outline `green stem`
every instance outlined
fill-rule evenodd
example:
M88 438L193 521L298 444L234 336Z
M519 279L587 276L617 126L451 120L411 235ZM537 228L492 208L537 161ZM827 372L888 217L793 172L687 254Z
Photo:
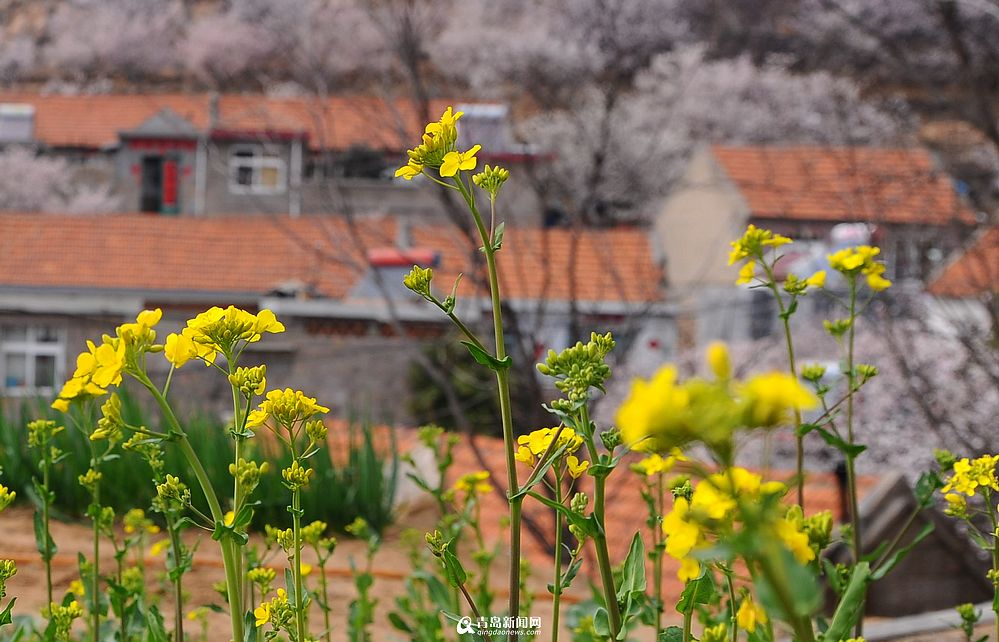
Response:
M692 623L693 609L691 608L686 610L684 614L683 625L683 642L691 642L691 629Z
M847 367L847 375L849 390L847 398L847 440L851 447L854 443L854 396L856 392L854 359L855 353L855 338L857 290L856 275L850 279L850 295L849 314L850 322L848 338ZM858 562L862 554L861 546L862 542L861 524L859 510L858 494L854 456L848 454L846 458L846 468L851 517L853 558L854 565ZM862 637L864 607L861 606L860 615L856 623L854 637Z
M91 598L90 602L92 623L92 642L99 642L100 638L100 556L100 485L99 481L95 483L92 495L92 504L94 511L92 518L93 556L91 584ZM99 472L96 457L94 457L91 463L94 470Z
M486 260L491 300L496 358L502 361L506 356L500 289L495 254L490 233L486 229L472 195L458 175L453 179L471 212L482 243ZM521 513L523 497L510 499L510 563L508 616L515 617L520 616L521 536ZM495 371L499 396L508 478L508 493L515 494L519 488L515 456L509 377L508 369L500 369ZM511 631L510 642L516 641L515 632Z
M195 476L206 498L212 518L216 523L224 521L224 514L208 475L168 402L144 372L140 371L135 377L152 395L160 408L181 452ZM236 558L238 551L235 543L229 538L223 538L219 543L222 554L226 578L226 588L229 601L231 626L234 642L243 641L243 621L240 589L241 579L237 572Z
M242 432L241 423L241 406L239 392L235 386L231 386L234 412L233 419L233 433ZM234 473L233 494L233 511L236 515L243 505L243 491L239 481L239 476ZM242 569L243 554L241 549L237 549L237 554L235 558L235 576L240 578L239 593L242 599L245 585ZM236 435L234 439L234 466L238 467L241 456L241 448L243 437ZM226 354L227 363L231 374L234 370L234 361Z
M791 626L795 633L795 642L815 642L814 630L809 619L796 614L791 589L787 586L785 577L779 572L772 559L775 549L770 549L760 559L760 570L774 591L783 611L786 615Z
M661 524L665 509L664 494L665 496L663 474L659 472L656 483L657 493L657 513L653 529L653 542L656 552L655 562L653 572L655 585L654 592L656 604L655 626L657 637L662 629L662 620L664 613L664 605L662 597L662 584L664 553L662 545L663 535Z
M552 615L552 642L557 642L559 633L560 601L562 590L561 580L562 560L562 543L563 519L561 513L555 511L555 519L554 566ZM555 488L555 502L562 504L562 485L560 479L556 479Z
M730 638L731 642L737 642L738 635L736 598L732 573L730 569L724 567L723 572L725 576L730 605Z
M170 538L170 542L176 578L173 580L175 605L174 610L175 629L174 642L184 642L184 636L183 623L184 619L183 606L182 579L183 573L178 570L181 566L182 546L172 515L166 511L165 518Z
M316 552L319 562L321 591L322 597L322 607L324 620L325 638L327 642L331 642L332 638L331 635L330 612L328 592L328 581L326 575L326 569L325 565L328 558L322 556L316 547Z
M606 477L600 476L595 479L595 485L594 516L598 523L598 532L594 537L594 541L607 610L609 615L611 635L612 639L616 639L621 629L621 618L617 600L605 529L605 499Z
M611 635L611 639L616 639L621 627L621 618L617 600L605 529L606 525L605 514L606 476L602 474L595 476L594 489L594 504L593 515L598 525L597 532L593 538L606 606L608 612ZM599 452L596 447L592 434L587 406L583 405L580 410L579 420L592 462L599 462Z
M789 366L791 374L797 379L796 362L791 330L790 325L790 316L780 293L772 266L761 260L768 278L768 286L772 291L776 300L780 316L782 320ZM804 510L804 449L803 438L799 430L802 423L800 408L794 407L796 451L796 478L797 504Z
M52 553L50 545L50 490L49 486L50 480L50 461L51 447L48 441L45 441L42 446L45 450L43 457L43 489L45 493L42 503L42 516L44 532L43 551L46 578L47 598L47 604L50 609L53 602L53 592L51 562Z
M996 617L994 625L995 640L999 642L999 579L999 537L999 517L997 517L997 508L993 500L992 491L985 485L985 499L987 504L992 526L992 565L994 596L992 607Z
M303 588L301 565L301 492L300 488L294 488L292 496L293 534L294 540L293 569L293 576L295 587L296 607L296 624L297 642L306 642L306 628L305 624L306 604Z

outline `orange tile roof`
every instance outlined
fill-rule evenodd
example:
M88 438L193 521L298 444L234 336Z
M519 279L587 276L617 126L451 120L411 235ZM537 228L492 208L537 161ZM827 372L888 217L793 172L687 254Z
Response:
M999 225L983 231L968 249L959 254L952 262L948 263L930 284L927 290L933 295L950 298L966 298L986 294L999 293Z
M344 299L368 269L366 250L394 246L398 228L395 218L361 218L352 225L340 217L243 217L191 218L133 214L90 216L30 214L0 214L0 285L10 287L70 288L255 295L261 296L292 280L310 286L315 296ZM573 234L565 230L510 229L498 258L505 298L516 299L578 300L641 303L661 301L660 279L647 234L638 229L588 230L579 235L579 259L575 270L568 270L569 242ZM414 244L441 252L436 289L447 288L460 271L466 275L458 294L466 296L485 291L475 287L477 249L453 227L441 225L412 225Z
M919 148L905 149L807 147L731 147L715 146L712 153L744 198L753 217L832 222L862 221L871 223L944 225L956 222L974 223L974 216L962 204L945 173L937 169L928 153Z
M391 151L401 151L416 144L424 123L415 104L408 101L388 101L380 98L361 96L340 96L328 98L292 98L227 94L219 96L216 129L243 132L305 132L311 146L317 149L346 149L354 144ZM97 95L50 95L21 92L0 92L0 103L32 104L35 109L35 138L44 144L53 147L101 148L117 144L120 131L133 129L163 109L169 109L190 121L197 129L206 130L210 127L211 99L208 94L119 94ZM447 104L443 101L431 101L429 117L435 117Z

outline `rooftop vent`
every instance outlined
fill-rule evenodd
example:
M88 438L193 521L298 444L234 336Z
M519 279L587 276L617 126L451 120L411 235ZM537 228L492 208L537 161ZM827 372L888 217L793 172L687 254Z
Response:
M15 143L29 143L34 141L34 131L35 109L33 105L28 104L0 103L0 144Z

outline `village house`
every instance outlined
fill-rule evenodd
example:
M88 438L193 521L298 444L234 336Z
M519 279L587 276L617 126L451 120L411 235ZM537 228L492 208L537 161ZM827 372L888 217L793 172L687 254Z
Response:
M99 337L146 307L164 309L160 335L179 330L184 320L213 305L237 305L253 310L269 308L287 325L287 332L252 345L244 360L267 362L269 386L306 388L338 409L386 408L397 414L386 419L405 420L409 365L425 341L451 332L450 322L439 310L403 287L402 278L414 264L435 268L434 292L445 298L459 274L465 275L457 291L458 313L471 326L488 315L489 305L476 245L453 225L416 224L403 217L365 217L354 221L343 217L301 216L184 218L133 214L90 216L0 214L0 392L4 397L51 396L73 368L73 359L85 346L85 339ZM664 361L673 343L672 326L660 286L661 276L646 233L632 229L581 231L510 226L498 260L504 296L518 316L522 340L534 341L531 357L572 342L570 318L578 318L585 329L615 330L637 348L662 350ZM228 396L218 379L192 363L173 381L174 394L188 406L224 408Z
M999 339L999 226L993 226L982 230L971 239L966 247L954 253L930 281L927 290L933 298L930 304L930 318L937 327L962 332L983 332L994 340Z
M796 244L782 248L788 256L777 267L781 276L792 270L800 275L826 268L825 254L842 246L868 242L882 247L887 277L897 284L891 295L921 291L926 281L980 224L979 217L968 208L947 176L923 149L792 147L713 147L704 147L695 154L679 186L668 196L654 222L656 240L664 251L669 294L680 310L678 320L681 344L701 346L714 339L734 341L766 337L778 328L776 312L771 293L734 284L736 272L726 264L731 240L740 237L749 223L793 238ZM827 313L828 301L822 296L803 302L801 316Z
M0 93L0 146L27 145L41 153L73 160L79 182L112 186L124 212L138 211L168 215L214 216L228 214L388 214L432 218L442 210L439 191L426 179L406 180L394 178L394 170L406 160L405 150L418 142L426 121L437 117L451 102L432 100L425 113L411 102L360 96L285 98L258 95L206 94L51 95L32 93ZM481 163L501 163L516 174L541 157L528 147L514 142L509 129L506 105L454 102L455 109L463 112L462 145L482 144ZM529 188L506 189L503 210L531 223L541 219L543 208ZM529 185L525 179L510 184Z

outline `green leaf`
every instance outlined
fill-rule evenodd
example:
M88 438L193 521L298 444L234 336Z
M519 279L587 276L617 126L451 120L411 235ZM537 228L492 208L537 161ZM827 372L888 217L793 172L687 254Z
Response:
M835 448L846 455L847 457L854 458L858 456L867 449L867 446L859 444L850 444L834 433L822 427L816 427L816 430L827 444Z
M466 347L472 355L476 362L498 372L504 370L509 369L512 363L512 358L508 355L501 360L495 357L476 345L468 341L460 341Z
M57 551L56 545L50 534L46 531L41 513L37 510L34 514L34 529L36 545L37 549L41 556L43 562L51 560Z
M248 525L252 519L255 507L262 503L259 501L255 501L244 504L234 518L232 526L235 529L242 529Z
M257 642L257 634L256 619L251 609L244 614L244 631L243 642Z
M837 596L842 594L844 587L835 564L827 558L823 557L821 560L822 567L827 581L830 587Z
M780 314L779 316L782 320L786 320L790 318L796 311L798 306L798 301L796 296L792 296L790 303L787 308L785 312Z
M291 569L285 568L285 586L287 594L288 602L291 606L296 607L298 603L297 601L296 588L293 575Z
M610 629L609 616L607 610L601 606L596 609L593 616L593 623L594 631L600 636L606 638L611 635Z
M707 565L702 565L702 571L699 577L693 580L687 582L678 602L675 609L680 613L685 615L693 610L696 605L709 603L714 596L716 591L713 575L708 570Z
M145 615L147 636L147 642L169 642L169 637L165 628L164 620L156 605L151 605Z
M880 579L886 575L901 561L923 540L933 532L935 525L929 521L910 543L894 552L888 559L871 574L871 579L875 581Z
M623 601L629 598L632 593L644 592L647 585L645 571L645 552L644 543L639 533L635 533L627 556L623 565L621 584L617 593L618 600Z
M461 586L467 580L467 574L461 562L456 553L456 539L451 539L442 550L442 555L440 560L443 567L448 584L454 588Z
M493 234L491 246L493 252L498 251L502 246L505 229L505 222L501 222L496 227Z
M579 529L588 536L592 537L600 532L600 527L592 514L586 517L580 515L564 505L557 502L537 493L529 492L530 496L551 508L563 514L572 525Z
M388 615L388 619L394 628L404 633L410 634L414 633L412 629L397 612L390 612Z
M855 567L841 599L830 622L828 629L823 637L823 642L839 642L847 637L850 631L855 625L861 615L866 595L866 587L871 578L870 567L867 562L859 562Z
M657 642L683 642L683 629L678 626L670 626L659 633Z
M819 428L821 426L817 424L807 423L802 423L796 430L796 436L802 437Z
M12 623L12 617L11 612L17 598L13 596L4 609L0 613L0 626Z
M917 481L915 486L914 493L919 507L923 509L927 508L933 504L934 493L939 489L943 487L943 483L939 476L936 472L930 471L922 474Z

